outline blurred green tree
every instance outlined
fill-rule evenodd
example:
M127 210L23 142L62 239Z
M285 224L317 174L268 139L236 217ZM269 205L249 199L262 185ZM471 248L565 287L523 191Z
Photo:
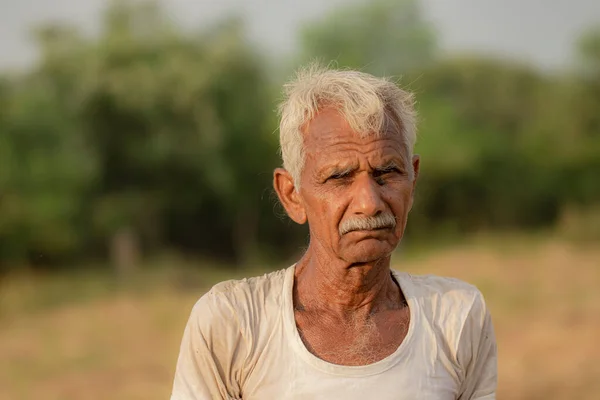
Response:
M334 61L340 67L351 67L379 75L398 75L415 70L430 64L435 54L436 41L433 29L423 18L419 2L415 0L374 0L376 1L353 4L335 10L323 18L307 25L301 32L300 40L302 60L317 59L327 62Z
M38 76L32 76L10 90L10 100L4 109L5 117L0 138L0 157L3 161L0 177L0 245L3 259L23 260L32 258L41 262L50 262L67 254L72 255L79 254L84 242L80 234L82 227L82 193L88 189L97 172L94 155L86 145L67 109L63 107L58 91Z
M19 76L0 76L0 264L18 265L24 262L52 265L109 257L123 274L136 266L140 254L151 255L169 248L245 264L266 253L274 259L298 250L307 233L273 217L272 168L278 164L275 102L280 83L275 81L266 61L246 42L242 21L233 17L195 33L174 26L157 2L113 1L104 14L99 35L89 38L65 24L38 27L34 35L40 56L33 68ZM437 233L471 233L480 230L549 228L576 210L592 208L600 202L600 34L596 28L583 35L578 50L577 74L546 74L515 62L478 57L436 59L435 35L421 15L417 0L379 0L369 3L349 5L305 27L301 36L300 60L317 58L381 75L401 75L417 95L420 116L418 150L423 160L416 205L409 226L409 234L428 238Z
M577 44L577 49L582 71L595 78L600 78L600 26L599 26L588 29L580 38Z
M10 205L0 211L0 235L6 234L5 247L23 257L29 254L68 256L76 249L99 255L122 254L110 247L123 248L122 238L133 237L129 244L141 243L143 250L153 251L172 246L233 260L245 260L256 252L261 212L271 207L260 204L263 190L271 181L270 171L277 159L276 144L270 125L271 100L267 80L258 56L244 40L240 20L229 20L200 34L183 33L172 25L157 3L117 1L106 10L100 36L89 40L62 26L46 26L37 31L40 62L10 96L10 113L2 139L9 142L3 149L13 169L2 174L3 202ZM126 251L135 254L139 249Z

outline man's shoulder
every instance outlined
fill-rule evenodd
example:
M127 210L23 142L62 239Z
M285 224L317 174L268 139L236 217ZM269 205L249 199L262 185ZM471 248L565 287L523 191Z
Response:
M403 275L409 279L415 292L422 296L440 296L453 299L457 301L471 301L477 298L484 297L478 287L473 284L454 277L442 276L429 274L423 275L419 275L404 273Z
M476 285L457 278L444 276L432 275L415 275L406 273L401 275L410 286L410 296L414 297L429 317L435 320L447 321L447 317L452 316L452 320L461 324L468 323L471 319L480 320L487 312L486 302L482 293Z
M195 313L203 313L210 309L217 318L223 318L227 315L250 318L255 318L267 311L268 309L281 303L281 299L285 280L289 268L286 268L261 275L238 279L232 279L220 282L211 287L205 294L201 296L194 306Z
M285 278L288 268L286 268L256 276L248 277L240 279L232 279L220 282L211 287L208 293L218 296L222 296L231 299L235 299L240 296L247 298L248 293L254 296L279 294L283 289Z
M437 336L438 341L447 343L451 358L457 359L461 341L467 340L462 337L472 338L483 332L486 319L489 314L483 294L474 284L455 278L433 275L420 275L404 274L404 279L410 290L408 294L418 305L421 317L428 321L427 325L434 329L430 331Z

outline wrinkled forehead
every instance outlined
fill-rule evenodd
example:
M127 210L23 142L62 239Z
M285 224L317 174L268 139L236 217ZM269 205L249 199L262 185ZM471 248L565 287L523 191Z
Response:
M400 124L390 115L386 115L383 123L380 129L363 132L358 132L352 128L342 113L332 107L321 111L310 121L302 128L303 132L304 148L307 155L311 155L327 153L327 149L333 147L338 144L352 143L356 146L361 146L368 147L375 142L385 143L386 147L396 146L398 151L408 156L407 148L402 133Z

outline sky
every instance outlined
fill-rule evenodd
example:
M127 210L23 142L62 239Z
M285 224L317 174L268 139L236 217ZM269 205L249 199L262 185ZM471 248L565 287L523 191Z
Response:
M576 40L583 31L594 24L600 25L600 0L421 0L425 17L432 22L437 32L442 51L449 53L483 52L498 56L518 59L545 69L558 69L568 67L573 61L573 47ZM188 28L201 27L231 13L241 14L246 20L248 32L251 39L271 54L292 54L296 46L297 30L307 22L331 12L337 8L359 0L163 0L173 19ZM28 36L30 28L42 22L51 21L67 21L75 24L84 30L92 33L98 24L98 17L108 0L0 0L0 68L12 68L28 65L36 56Z

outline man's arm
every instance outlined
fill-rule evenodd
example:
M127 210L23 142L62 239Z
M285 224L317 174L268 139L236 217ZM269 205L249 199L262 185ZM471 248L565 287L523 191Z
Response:
M479 292L475 299L470 313L465 325L459 341L458 360L464 371L464 380L458 400L495 400L497 384L497 348L494 330L490 314L487 309L482 295Z
M185 328L178 358L172 391L171 400L205 400L220 399L227 400L240 398L239 377L240 370L235 367L245 352L244 342L241 335L239 322L231 305L226 298L219 293L212 291L204 295L195 305Z

